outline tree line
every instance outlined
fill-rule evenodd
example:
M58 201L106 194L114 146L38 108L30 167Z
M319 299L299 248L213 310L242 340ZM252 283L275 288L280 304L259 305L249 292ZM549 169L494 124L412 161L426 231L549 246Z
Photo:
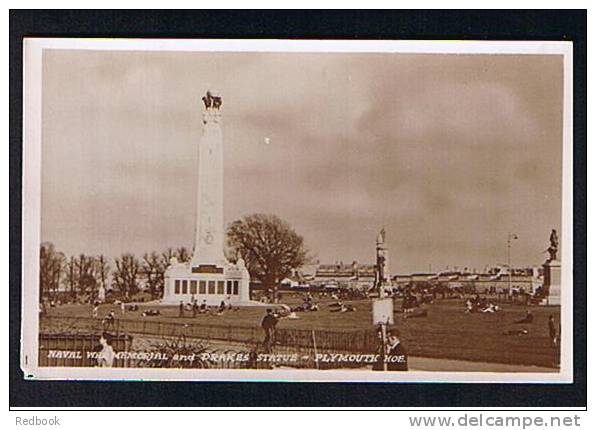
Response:
M56 298L62 291L72 300L83 297L95 298L100 288L117 292L122 298L129 298L140 291L142 281L145 289L153 299L160 297L163 291L166 271L172 257L176 257L179 262L188 262L192 256L186 247L169 248L162 252L145 253L141 259L130 253L125 253L112 260L102 254L98 255L81 254L69 257L57 250L52 243L46 242L41 244L40 255L40 273L39 278L40 298ZM252 278L261 282L265 290L275 295L280 282L298 268L310 261L303 239L287 222L274 215L268 214L252 214L231 223L227 229L228 251L233 260L242 257Z
M162 252L155 252L145 253L140 259L131 253L125 253L115 259L111 259L104 255L89 255L82 253L76 256L67 257L63 252L58 251L52 243L46 242L41 244L40 251L40 265L39 280L40 298L54 299L62 293L71 299L86 297L91 298L96 297L100 288L117 292L122 297L129 298L139 292L141 288L141 283L145 283L145 290L153 298L159 297L163 291L165 271L172 257L176 257L178 261L185 262L190 259L190 254L187 248L181 247L175 249L169 248Z

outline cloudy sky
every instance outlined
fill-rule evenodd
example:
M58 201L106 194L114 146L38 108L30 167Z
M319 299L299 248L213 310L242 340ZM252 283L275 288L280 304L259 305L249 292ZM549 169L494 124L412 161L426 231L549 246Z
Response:
M513 262L523 266L543 263L551 228L560 228L563 58L556 56L200 53L77 51L44 51L43 94L42 240L50 241L67 254L80 252L116 256L124 252L142 253L182 245L192 248L196 202L197 146L201 132L201 97L209 86L223 94L225 178L224 214L226 223L253 212L273 213L287 220L305 239L306 245L321 262L349 261L373 262L375 234L384 226L387 232L392 272L442 270L449 266L482 268L506 261L506 241L509 230L520 235L512 249Z

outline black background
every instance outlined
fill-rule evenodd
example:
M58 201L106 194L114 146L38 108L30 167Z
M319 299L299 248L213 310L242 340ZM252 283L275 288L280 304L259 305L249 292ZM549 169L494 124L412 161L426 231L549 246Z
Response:
M10 354L10 407L83 407L87 406L122 407L247 406L424 407L557 407L586 406L586 70L586 11L453 11L254 11L12 11L10 15L10 246ZM21 305L21 271L22 73L22 39L27 36L55 37L228 38L341 39L441 39L486 40L565 40L574 42L574 313L574 384L511 384L315 383L79 382L25 381L19 363Z

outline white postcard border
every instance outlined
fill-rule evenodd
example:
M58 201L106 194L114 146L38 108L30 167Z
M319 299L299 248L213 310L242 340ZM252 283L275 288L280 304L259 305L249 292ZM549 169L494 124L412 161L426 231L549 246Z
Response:
M498 383L573 383L573 79L572 42L552 41L517 42L513 41L444 41L260 40L247 40L135 39L109 39L25 38L23 54L23 113L22 286L22 312L21 367L27 379L63 380L162 381L212 381L345 382L443 382ZM44 49L181 51L196 52L289 52L334 53L365 52L413 54L439 54L562 55L564 59L564 97L562 212L561 353L561 367L558 373L445 372L414 371L404 372L376 372L357 370L329 370L277 369L273 370L169 369L52 367L38 367L38 298L41 192L42 57Z

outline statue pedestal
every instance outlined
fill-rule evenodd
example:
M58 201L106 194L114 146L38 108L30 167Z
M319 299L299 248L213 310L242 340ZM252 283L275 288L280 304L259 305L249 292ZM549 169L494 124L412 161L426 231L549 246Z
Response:
M561 305L561 265L559 260L548 260L543 264L544 274L544 288L546 296L546 305Z

